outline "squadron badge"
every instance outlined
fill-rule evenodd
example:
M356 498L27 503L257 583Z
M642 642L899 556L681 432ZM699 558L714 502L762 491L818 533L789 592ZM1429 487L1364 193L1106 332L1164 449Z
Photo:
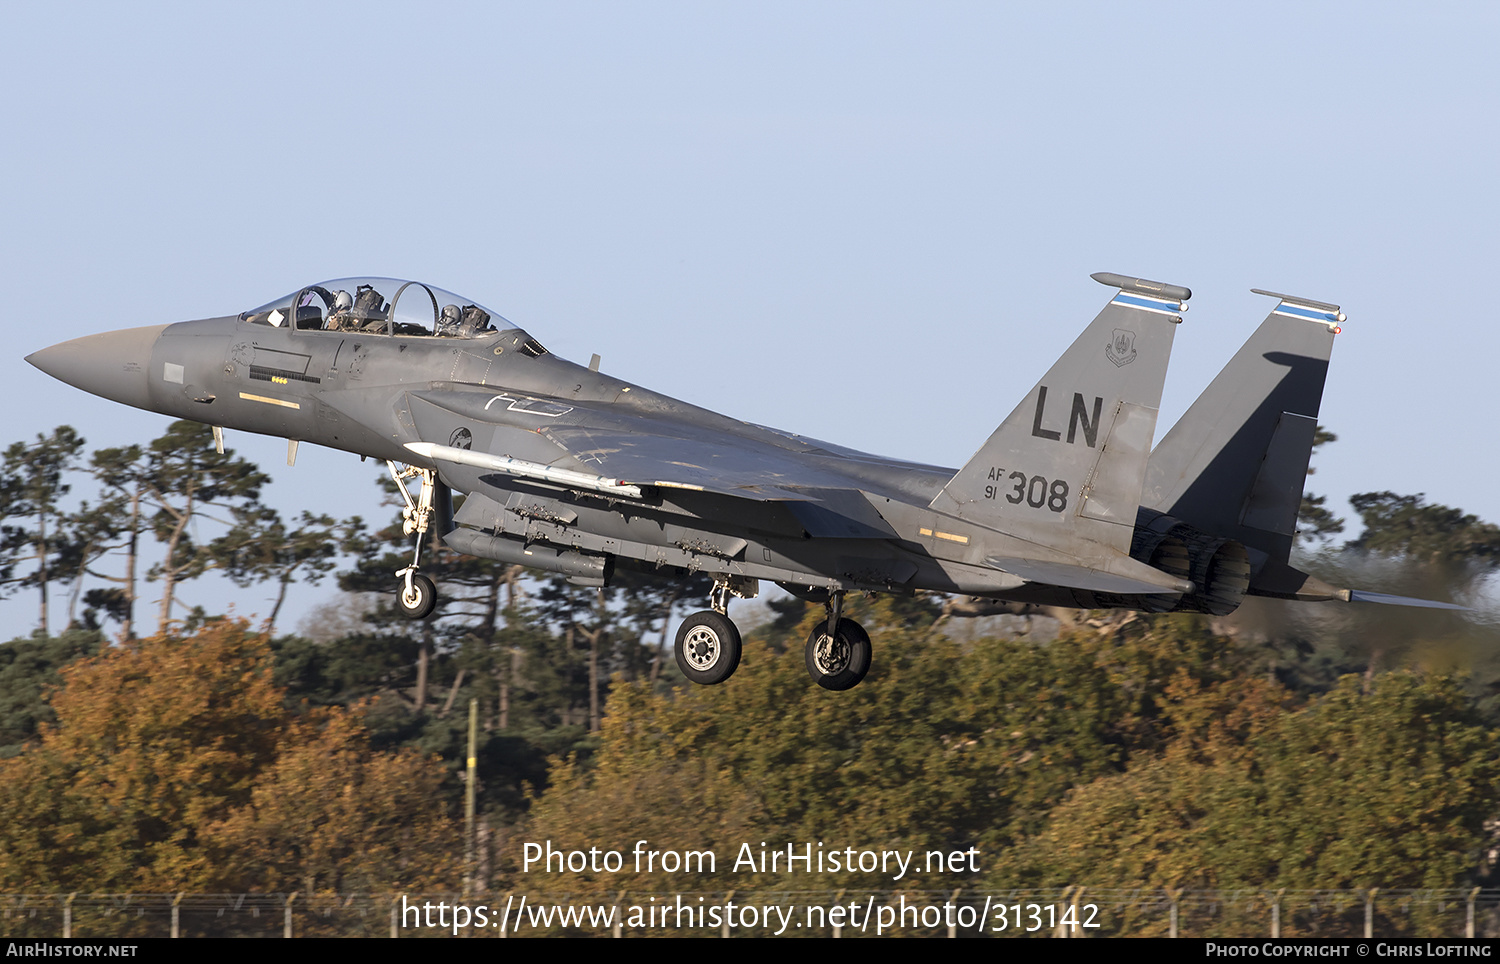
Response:
M1122 367L1133 362L1137 354L1133 345L1136 333L1132 331L1121 329L1114 329L1112 341L1106 346L1105 356L1117 367Z

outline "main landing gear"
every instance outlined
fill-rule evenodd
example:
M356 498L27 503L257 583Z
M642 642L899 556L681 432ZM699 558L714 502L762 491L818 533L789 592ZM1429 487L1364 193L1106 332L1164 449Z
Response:
M737 627L723 614L713 611L700 611L687 617L678 631L675 646L675 656L679 668L690 681L703 685L712 685L724 682L732 675L739 663L741 652L741 638Z
M751 597L756 593L738 580L718 579L710 595L711 609L694 613L685 619L676 636L675 655L678 666L688 679L701 685L714 685L728 680L738 666L742 649L741 635L727 615L729 596ZM807 641L804 656L809 675L823 688L838 691L850 689L864 679L872 662L872 647L869 635L858 622L841 616L843 591L830 592L826 605L829 617L813 629Z
M836 691L848 690L863 680L870 667L872 659L872 645L868 634L858 622L841 616L843 592L833 592L825 605L828 612L828 618L813 628L805 645L805 661L809 676L823 688Z
M726 614L730 596L750 598L757 594L756 581L739 578L717 578L710 594L710 610L693 613L685 619L677 634L674 648L676 661L680 669L689 680L700 685L714 685L728 680L739 664L742 646L739 631Z
M437 479L435 470L407 466L400 470L394 461L387 461L387 465L405 504L403 511L403 532L408 535L415 534L413 557L409 566L395 573L401 580L397 595L398 604L403 614L412 619L424 619L434 611L437 598L436 587L432 580L418 572L423 542L433 516ZM407 479L418 478L420 482L419 492L415 501L407 487Z

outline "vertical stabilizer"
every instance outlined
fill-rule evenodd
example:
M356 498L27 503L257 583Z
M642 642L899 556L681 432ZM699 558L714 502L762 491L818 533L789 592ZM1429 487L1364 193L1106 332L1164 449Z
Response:
M1291 549L1333 341L1344 318L1338 306L1254 289L1278 299L1277 306L1155 449L1148 464L1142 505L1285 562Z
M1174 334L1191 292L1186 288L1101 272L1091 277L1120 291L931 503L931 507L986 527L1067 549L1068 534L1128 553Z

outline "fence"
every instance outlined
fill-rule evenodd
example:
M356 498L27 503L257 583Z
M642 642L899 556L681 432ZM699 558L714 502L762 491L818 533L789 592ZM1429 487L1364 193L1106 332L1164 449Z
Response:
M88 937L305 937L712 936L1165 937L1500 937L1500 890L1189 891L1072 887L1053 890L824 892L754 891L655 893L499 892L465 899L456 894L56 894L0 895L0 935L11 938Z

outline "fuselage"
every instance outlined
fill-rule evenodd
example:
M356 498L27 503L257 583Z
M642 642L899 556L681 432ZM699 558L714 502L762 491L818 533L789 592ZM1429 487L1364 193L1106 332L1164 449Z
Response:
M691 571L713 571L822 589L940 590L991 594L1016 587L1017 580L971 557L963 524L926 508L955 470L876 456L728 417L547 353L526 331L514 327L463 337L278 327L247 320L248 313L89 336L32 355L38 367L101 396L176 418L322 445L364 456L436 468L444 482L462 492L483 495L492 511L473 527L586 554L614 555L628 564ZM836 528L815 529L817 494L791 512L785 499L745 500L702 491L661 489L646 504L626 505L461 466L427 463L405 446L422 441L447 441L456 430L447 421L464 422L464 400L488 406L466 422L472 434L491 433L484 445L489 452L588 471L599 469L542 440L538 429L616 421L622 433L640 421L742 460L795 461L800 469L795 485L864 496L871 522L889 529L840 539ZM493 405L495 398L523 400L520 405ZM833 506L830 524L851 507ZM479 512L473 507L460 520L474 522ZM432 397L461 400L435 406Z
M1131 558L1131 535L1178 303L1187 291L1102 275L1104 283L1141 287L1142 293L1118 296L962 470L875 456L728 417L554 356L526 332L485 307L422 283L374 278L325 281L237 315L90 336L37 352L29 360L65 382L130 405L215 426L318 444L407 466L468 496L439 530L458 551L559 572L591 585L606 581L615 564L680 573L702 572L750 591L760 578L817 592L931 590L1083 605L1132 605L1120 594L1189 590L1192 583Z

